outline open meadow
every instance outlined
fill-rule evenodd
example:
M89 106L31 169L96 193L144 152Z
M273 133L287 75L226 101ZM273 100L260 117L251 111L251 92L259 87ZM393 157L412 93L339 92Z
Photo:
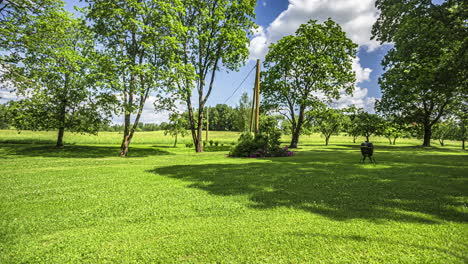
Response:
M211 132L211 139L220 143L218 147L208 147L202 154L185 147L190 138L180 139L178 147L172 148L173 139L160 132L137 132L126 158L117 157L122 134L105 132L95 136L65 133L65 149L54 149L55 132L21 132L2 130L0 135L0 263L299 263L466 263L468 259L468 153L460 149L460 142L448 142L444 148L433 143L433 147L421 149L419 139L397 139L397 146L389 145L385 138L374 138L376 165L359 163L361 138L353 145L351 137L339 136L332 137L329 146L324 146L324 139L318 135L303 136L294 156L278 158L227 158L231 142L236 142L239 132ZM289 137L284 137L284 146Z

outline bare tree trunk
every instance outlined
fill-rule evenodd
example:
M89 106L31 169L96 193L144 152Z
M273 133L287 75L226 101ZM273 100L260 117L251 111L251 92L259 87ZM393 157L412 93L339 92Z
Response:
M462 149L465 150L465 139L463 139L462 142Z
M177 134L176 132L175 137L174 147L177 147L178 133Z
M391 137L388 137L389 143L391 146L392 144Z
M326 144L324 145L328 146L329 142L329 140L330 136L326 136Z
M357 137L355 136L353 136L353 143L357 143L356 142Z
M203 132L203 110L201 107L198 112L198 123L196 135L195 147L196 152L203 152L202 134Z
M130 120L131 114L128 112L126 112L124 118L124 130L123 139L121 145L121 149L119 155L119 156L123 157L127 156L128 152L129 143L129 136L130 124Z
M439 139L439 142L441 146L444 146L444 140L443 139Z
M296 126L293 132L291 143L289 147L292 148L297 148L300 134L304 118L304 108L302 105L300 108L297 125Z
M396 141L397 137L396 136L393 140L393 145L396 145Z
M430 144L432 133L431 126L427 124L425 124L424 127L424 140L422 146L425 147L429 147L431 146L431 142Z
M57 148L62 148L64 145L63 141L64 131L65 130L64 127L60 127L58 133L58 135L56 145Z

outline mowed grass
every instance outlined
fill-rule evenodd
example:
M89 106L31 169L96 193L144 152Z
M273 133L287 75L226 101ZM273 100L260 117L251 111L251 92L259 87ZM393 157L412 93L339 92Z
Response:
M305 137L295 157L251 159L226 157L228 147L209 148L207 152L196 154L182 145L172 149L172 139L159 132L143 132L136 135L127 158L117 158L121 133L102 133L96 136L66 134L65 141L70 144L61 150L52 148L56 133L0 131L0 162L0 263L307 263L466 263L468 259L468 154L460 149L459 142L450 142L448 147L420 149L418 140L405 140L399 145L389 146L384 138L375 138L377 165L359 163L359 147L348 137L334 137L328 147L323 146L323 139L316 135ZM239 133L211 132L212 139L226 142L235 141Z

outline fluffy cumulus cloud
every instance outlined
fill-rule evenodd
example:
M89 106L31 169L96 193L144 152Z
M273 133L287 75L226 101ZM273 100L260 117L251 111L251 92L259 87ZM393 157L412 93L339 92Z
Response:
M312 19L322 22L330 18L341 25L347 36L360 46L366 47L368 51L372 51L379 47L379 43L374 40L370 40L371 34L371 29L378 16L376 8L374 6L375 0L289 0L289 7L284 11L266 28L261 27L256 30L256 33L250 44L250 54L252 59L258 58L262 58L266 55L269 44L277 41L283 37L294 33L300 25Z
M168 122L169 120L169 112L166 111L156 112L154 107L154 103L157 97L153 96L149 96L147 100L144 105L142 114L140 118L140 122L147 123L155 123L159 124L162 122ZM112 122L118 124L122 124L124 123L124 119L123 115L118 115L120 116L114 116L112 120ZM184 112L186 109L185 105L181 104L177 107L179 112ZM133 119L136 115L132 115Z
M365 48L369 52L373 51L380 46L375 40L371 40L371 29L378 16L376 8L374 6L375 0L289 0L289 7L279 15L267 28L261 27L257 28L254 32L254 36L250 43L250 59L264 58L268 51L268 46L285 36L294 34L294 33L300 25L312 19L322 22L330 18L339 24L346 33L348 37L360 46ZM359 62L359 58L353 59L353 69L356 73L356 84L353 96L347 96L343 94L341 99L332 103L337 107L341 108L350 104L354 104L367 110L372 110L375 98L367 97L368 89L359 87L359 84L368 80L372 70L368 68L363 68Z

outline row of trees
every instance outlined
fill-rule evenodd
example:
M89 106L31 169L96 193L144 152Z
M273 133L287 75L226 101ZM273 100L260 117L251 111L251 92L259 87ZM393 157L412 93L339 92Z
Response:
M243 96L235 114L232 108L222 105L207 110L205 105L214 88L215 75L221 70L236 70L246 61L248 54L249 33L253 26L255 0L129 0L125 1L85 0L87 7L81 10L82 16L77 18L65 11L61 0L35 0L18 4L6 1L0 9L0 49L1 83L15 90L21 99L8 104L9 121L18 129L58 129L57 146L63 146L64 131L95 133L107 124L111 116L118 113L124 116L123 133L120 155L126 156L132 139L139 126L143 108L150 94L156 95L155 109L175 112L181 102L186 105L187 113L172 115L170 124L182 125L176 120L185 119L197 152L203 151L202 134L206 123L205 116L210 115L209 128L213 130L248 130L250 105L247 95ZM373 37L383 43L390 42L394 45L382 63L386 70L379 82L382 89L382 99L377 102L376 110L397 130L405 123L424 127L424 146L429 146L433 128L442 120L452 119L459 123L465 122L467 114L467 30L465 24L466 2L457 0L449 0L439 5L429 0L413 0L409 1L377 0L376 5L380 10L380 16L373 28ZM320 128L327 139L336 128L326 120L349 119L348 126L361 130L368 124L377 124L378 116L364 113L342 115L336 110L323 110L324 104L354 90L355 74L352 70L352 58L356 56L357 45L350 40L338 24L330 19L322 23L312 20L300 26L294 35L285 37L271 45L265 59L262 75L262 110L266 113L282 114L292 136L290 147L297 147L300 135L307 129L308 124ZM376 133L377 129L369 127L365 129L367 137Z
M382 43L393 43L393 47L381 62L386 71L379 80L382 91L382 98L376 102L376 111L391 123L385 134L397 134L403 124L410 124L423 127L423 146L430 146L433 127L443 120L455 119L462 131L467 118L468 92L468 56L466 52L468 45L468 30L466 26L467 2L459 0L448 0L439 5L430 0L412 0L408 1L376 0L376 6L380 11L380 15L372 30L373 37ZM300 26L295 35L285 37L271 45L264 64L265 70L262 74L262 93L265 106L271 111L283 114L287 121L292 132L290 147L297 147L300 135L306 128L308 112L317 117L313 121L326 137L335 129L335 124L326 124L323 120L340 119L340 115L334 110L321 111L324 102L336 99L342 94L350 94L354 86L355 76L351 68L351 58L355 56L357 46L349 40L339 26L330 19L322 24L312 20ZM356 123L351 115L351 122L359 131L364 126L378 123L379 116L361 113L369 121ZM366 129L367 137L379 130L373 126Z
M156 110L174 110L181 101L188 109L188 123L197 153L203 150L202 135L205 104L213 90L216 73L221 70L237 70L246 60L248 55L249 31L254 28L254 16L255 0L168 0L132 0L122 1L100 0L85 0L87 7L80 10L83 16L75 17L64 9L64 3L59 0L34 0L18 2L6 1L1 3L0 14L2 27L0 33L0 62L2 74L2 84L10 86L22 100L9 103L11 121L16 128L23 129L45 130L58 129L57 146L61 148L65 131L95 133L110 120L113 113L125 116L120 156L126 156L132 139L138 126L145 102L152 93L157 96Z

